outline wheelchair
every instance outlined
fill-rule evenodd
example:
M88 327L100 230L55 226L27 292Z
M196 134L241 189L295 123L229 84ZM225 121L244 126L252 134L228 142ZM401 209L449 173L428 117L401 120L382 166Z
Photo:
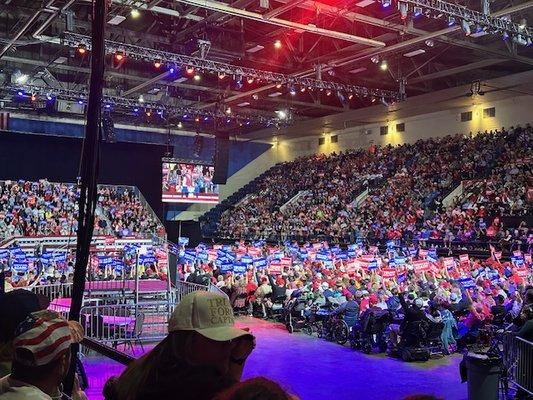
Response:
M342 345L348 341L349 337L349 328L347 324L341 315L334 314L330 312L324 321L322 325L322 331L320 336L330 341L336 342Z
M416 361L427 361L430 357L430 352L426 345L427 335L429 327L429 323L426 321L417 321L413 322L410 322L406 324L401 332L401 340L395 349L391 349L390 355L394 357L399 358L407 362Z
M303 330L308 323L308 322L303 313L307 305L307 301L297 298L293 298L288 301L285 306L282 310L282 317L285 325L289 333L294 333L292 332Z
M351 347L361 351L366 354L372 353L375 348L378 348L379 352L385 352L387 348L387 338L386 334L387 328L392 319L391 313L389 311L377 312L369 312L363 315L360 323L353 327L349 338Z

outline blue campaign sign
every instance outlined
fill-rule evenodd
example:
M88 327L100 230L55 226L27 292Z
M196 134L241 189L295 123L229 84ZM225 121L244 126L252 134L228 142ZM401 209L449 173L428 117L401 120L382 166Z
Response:
M227 252L231 252L232 250L232 246L230 245L223 245L222 248L223 251Z
M233 264L233 272L237 273L242 274L246 273L247 267L246 263L238 262Z
M178 244L184 246L188 245L189 243L189 238L187 237L179 237L178 240Z
M390 258L388 263L389 267L396 267L397 263L396 265L396 260L394 258Z
M229 263L224 263L220 265L219 266L220 271L223 273L229 272L233 271L233 265L230 261Z
M518 266L524 265L524 257L522 256L512 256L511 259L514 264Z
M347 252L338 252L340 253L336 254L336 258L342 260L347 260L348 258L348 256Z
M217 250L217 257L226 257L226 252L221 250Z
M432 250L428 250L427 257L428 261L430 259L434 261L437 261L438 259L437 253L435 249L430 249Z
M329 254L320 252L321 253L317 253L316 258L316 260L322 261L326 261L330 260L330 256Z
M235 261L236 259L236 254L231 252L227 252L226 255L227 258L231 261Z
M499 282L500 278L500 275L497 273L490 273L489 276L490 280L495 283Z
M208 253L204 252L199 252L196 257L200 260L208 260Z
M251 256L245 255L241 257L240 261L243 263L248 264L252 264L253 262L253 258Z
M195 261L196 259L196 254L194 254L194 255L187 252L186 251L183 255L183 258L188 261ZM145 262L144 260L143 262Z
M329 269L332 269L333 267L333 262L329 260L325 261L324 262L324 266Z
M352 244L348 245L347 249L350 251L351 250L355 251L358 247L356 244Z
M15 260L26 260L27 257L25 253L17 253L19 254L15 254L14 257Z
M115 259L112 260L111 266L117 271L122 271L124 268L124 264L121 260Z
M65 253L55 253L53 259L57 262L65 262L67 258L67 254Z
M417 249L413 247L409 247L408 252L409 250L409 255L413 257L416 256L417 252Z
M458 280L461 285L466 289L475 287L476 286L474 281L472 278L464 277L466 278L461 278Z
M406 258L404 257L395 257L394 260L397 265L404 265L406 262Z
M283 252L276 252L271 255L271 259L275 260L279 260L284 257L284 256Z
M111 265L113 260L112 257L108 256L98 256L99 266L104 266Z
M396 245L394 241L388 241L387 244L386 243L388 249L394 249Z
M12 269L17 272L24 273L28 271L28 264L25 262L13 262L11 266Z
M257 269L263 268L267 266L267 261L265 257L261 257L260 258L256 258L253 260L253 264Z
M215 261L216 265L221 265L225 263L231 263L231 259L230 261L227 257L220 257Z
M377 269L378 265L377 260L370 260L368 264L368 268L369 270L373 270Z
M398 275L397 280L398 283L403 283L406 279L406 274L404 273L402 273Z
M306 251L300 251L298 255L300 259L307 259L308 257L308 252Z
M353 258L357 256L357 252L354 250L348 250L347 255L349 256L347 257Z
M5 259L9 258L9 256L10 254L8 250L0 250L0 259Z
M264 241L259 240L261 241L253 241L252 244L254 247L259 248L263 246L264 245Z
M336 246L332 248L331 247L331 251L333 254L337 254L341 252L342 251L340 247Z

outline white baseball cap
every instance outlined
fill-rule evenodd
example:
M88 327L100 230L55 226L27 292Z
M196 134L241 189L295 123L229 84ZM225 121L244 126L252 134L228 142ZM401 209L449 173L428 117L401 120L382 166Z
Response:
M180 331L195 331L209 339L217 341L228 341L246 335L250 335L250 332L234 327L234 319L233 310L227 297L219 294L203 291L196 291L183 297L181 301L174 310L169 321L169 332Z

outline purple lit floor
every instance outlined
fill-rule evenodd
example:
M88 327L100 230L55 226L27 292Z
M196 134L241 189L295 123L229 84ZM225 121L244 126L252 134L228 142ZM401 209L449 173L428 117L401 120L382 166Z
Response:
M299 333L289 334L282 325L246 317L239 319L240 326L249 326L257 338L257 347L247 362L244 377L265 376L279 382L287 389L303 400L325 399L346 400L360 399L397 400L412 394L432 394L447 400L463 400L467 398L466 384L460 384L458 368L461 357L457 355L429 361L425 363L406 363L381 355L365 355L352 349ZM108 377L119 374L123 369L121 365L98 356L89 356L83 360L92 387L86 392L90 400L102 400L101 390Z

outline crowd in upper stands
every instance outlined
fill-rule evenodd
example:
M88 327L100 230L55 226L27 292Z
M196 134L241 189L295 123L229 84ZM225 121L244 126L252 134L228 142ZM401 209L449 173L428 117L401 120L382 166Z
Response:
M532 128L527 126L480 133L474 136L457 135L419 141L414 144L380 147L329 155L314 155L278 165L267 172L257 185L257 189L222 214L218 223L218 236L234 238L265 238L298 237L303 239L320 236L345 240L361 237L373 240L392 239L421 240L438 239L449 243L455 241L465 242L488 239L507 240L509 235L515 240L528 241L529 229L508 230L497 217L531 215L533 197L531 163ZM461 181L465 182L464 196L445 206L441 202ZM355 200L366 189L370 190L361 202Z
M76 185L64 183L53 183L43 179L37 182L25 181L0 181L0 239L15 236L46 236L75 235L77 229L78 191ZM113 234L119 237L136 235L142 233L152 233L161 232L162 226L155 216L143 205L138 197L130 189L105 186L99 187L98 194L99 198L94 231L95 235Z

